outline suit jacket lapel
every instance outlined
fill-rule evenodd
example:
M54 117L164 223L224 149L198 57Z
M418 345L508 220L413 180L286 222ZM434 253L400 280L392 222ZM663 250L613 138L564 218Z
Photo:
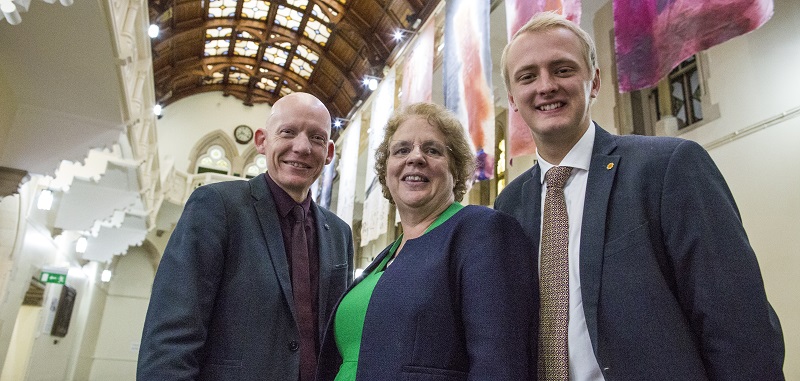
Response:
M331 253L332 246L330 232L330 227L327 221L327 217L318 205L312 201L312 208L315 212L314 216L316 223L316 229L318 241L319 260L318 309L318 321L325 322L325 315L327 304L330 278L332 269L334 265ZM325 326L322 322L319 327L320 338L324 334Z
M612 135L596 125L596 133L587 182L583 220L581 231L580 256L580 271L582 300L587 326L593 347L596 355L598 344L597 317L604 251L606 224L606 218L610 196L616 173L619 167L620 156L609 154L617 147Z
M522 190L522 206L518 210L521 215L521 221L525 221L523 228L527 232L529 237L534 243L534 250L538 259L538 254L541 235L541 193L542 189L540 167L537 162L526 174L531 177L523 183Z
M295 321L297 320L291 289L291 282L288 263L276 207L270 191L263 174L262 174L250 180L251 194L256 200L254 204L255 211L261 224L261 229L267 244L267 254L272 263L275 270L277 279Z

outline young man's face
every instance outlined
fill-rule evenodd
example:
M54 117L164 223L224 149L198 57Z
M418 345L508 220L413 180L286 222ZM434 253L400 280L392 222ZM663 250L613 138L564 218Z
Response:
M508 98L512 109L518 112L531 130L538 145L550 141L568 141L576 142L589 126L591 99L597 96L599 89L599 70L592 72L585 60L583 51L579 37L567 29L559 27L541 31L524 33L514 40L507 53L507 69L509 76Z

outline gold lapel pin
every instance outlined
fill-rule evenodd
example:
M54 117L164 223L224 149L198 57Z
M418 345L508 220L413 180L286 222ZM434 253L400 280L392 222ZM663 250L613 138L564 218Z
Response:
M608 163L606 168L608 169L606 170L610 170L614 167L614 163Z

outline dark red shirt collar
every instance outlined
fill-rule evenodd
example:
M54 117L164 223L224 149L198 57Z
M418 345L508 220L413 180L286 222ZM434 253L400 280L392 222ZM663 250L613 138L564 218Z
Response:
M268 172L265 175L266 180L272 194L279 215L283 218L287 218L294 206L299 204L272 179ZM309 216L311 204L310 189L303 203L299 203L303 208L306 216Z

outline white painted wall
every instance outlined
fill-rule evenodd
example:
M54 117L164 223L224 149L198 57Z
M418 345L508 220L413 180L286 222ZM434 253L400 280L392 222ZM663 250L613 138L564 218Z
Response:
M83 269L76 266L73 259L69 258L71 240L60 237L53 239L45 228L29 219L40 177L35 176L32 180L22 186L18 196L4 198L0 204L3 220L0 224L3 240L1 254L10 260L3 269L4 282L0 291L3 298L0 304L0 361L4 361L12 345L17 353L11 356L13 364L9 364L12 380L69 380L75 369L77 355L83 342L86 324L91 313L90 306L82 302L91 299L91 282L95 275L91 265ZM29 286L31 278L39 276L39 270L44 266L71 267L67 279L67 284L75 288L77 295L68 332L65 338L51 337L48 332L42 332L42 326L48 309L37 308L35 313L23 308L20 314L22 300ZM35 329L20 329L15 334L15 341L11 343L11 336L18 317L26 320L19 322L21 326L29 328L32 324ZM60 291L60 285L46 285L46 295ZM27 362L20 361L21 351L25 352ZM5 364L0 364L5 372Z
M769 300L779 316L783 328L786 347L785 371L787 380L800 380L800 307L797 290L800 285L800 173L793 164L800 163L800 116L788 121L735 141L711 151L712 156L727 180L739 206L743 221L752 245L758 258Z
M107 285L100 281L100 274L105 266L96 262L91 262L84 266L84 271L88 274L89 284L84 293L82 301L73 318L79 322L76 328L80 328L81 332L76 332L83 340L73 353L65 380L89 380L96 346L100 330L100 326L107 296Z
M25 218L32 194L32 185L25 185L20 190L20 194L3 198L0 204L0 237L4 238L0 242L0 294L0 367L4 367L4 362L10 345L15 324L24 295L30 282L30 277L35 267L42 262L42 258L47 250L47 246L43 245L36 247L30 255L22 256L20 252L26 237L26 227Z
M0 166L3 162L4 153L8 149L5 147L9 144L8 135L13 123L13 117L17 103L5 79L5 76L0 75Z
M37 277L42 266L67 263L61 254L62 251L56 241L52 239L45 229L21 220L19 231L24 234L20 245L14 253L14 262L6 289L8 293L2 305L3 320L13 322L21 306L22 299L29 286L31 277ZM17 369L17 374L26 374L25 380L43 380L52 379L53 375L64 378L73 349L73 345L78 339L75 333L80 323L73 320L66 338L54 338L47 333L41 333L42 321L46 313L40 313L36 322L36 329L34 338L16 337L28 346L28 340L32 340L27 369ZM71 273L66 282L78 290L75 306L80 304L85 278L83 274L76 276ZM33 180L24 186L21 192L26 211L31 206L26 200L30 200L37 181ZM4 336L13 325L7 326L4 323L3 330ZM54 288L61 286L47 285L46 294Z
M36 324L40 311L43 307L26 306L22 306L19 310L17 319L14 328L11 340L12 345L8 346L8 353L5 360L0 377L0 381L14 381L24 379L28 364L29 356L31 351L36 328Z
M59 293L61 286L48 284L45 296L45 304L41 310L37 324L37 328L30 355L25 381L45 381L66 380L70 379L69 374L71 363L75 360L78 349L83 339L82 333L85 319L77 314L82 302L85 298L88 285L88 280L85 274L78 272L71 271L67 279L67 284L76 289L76 298L68 331L65 337L52 336L47 332L42 332L41 328L47 316L49 304L47 298L48 293Z
M108 287L108 295L102 314L102 318L92 364L89 380L134 380L135 376L139 345L154 276L154 269L145 250L141 247L131 248L125 256L119 257L113 269L113 277Z
M713 103L719 103L721 118L706 127L690 131L682 136L704 144L727 134L757 123L793 108L800 107L800 70L797 70L797 64L800 60L800 36L797 32L800 28L800 2L793 0L775 0L775 14L762 28L707 50L710 69L708 81L710 95ZM769 146L755 148L768 149ZM752 148L747 151L759 151Z
M0 369L4 369L4 363L14 329L18 308L16 296L10 290L13 276L16 280L14 269L15 247L21 246L22 234L19 230L20 222L24 217L23 199L28 195L24 194L5 197L0 200L0 295L3 295L0 299ZM9 303L9 296L12 300Z
M212 131L221 130L227 133L232 137L233 130L237 125L245 124L255 129L263 127L271 110L271 106L264 104L249 106L243 105L242 101L232 96L226 97L221 96L221 92L208 92L182 99L164 108L162 118L157 120L156 125L160 166L163 178L173 165L176 170L190 172L188 167L191 161L189 154L198 140ZM247 145L237 145L240 154L254 143Z
M800 186L800 171L796 166L800 159L800 116L795 116L765 129L710 150L712 156L726 178L739 206L744 224L759 261L768 296L782 323L786 348L785 371L787 380L800 379L800 303L796 291L800 285ZM710 77L708 83L712 101L720 105L721 119L687 133L684 137L706 144L727 135L761 123L791 109L800 107L800 71L796 69L800 56L800 3L795 0L775 0L775 14L766 25L755 31L708 50Z

